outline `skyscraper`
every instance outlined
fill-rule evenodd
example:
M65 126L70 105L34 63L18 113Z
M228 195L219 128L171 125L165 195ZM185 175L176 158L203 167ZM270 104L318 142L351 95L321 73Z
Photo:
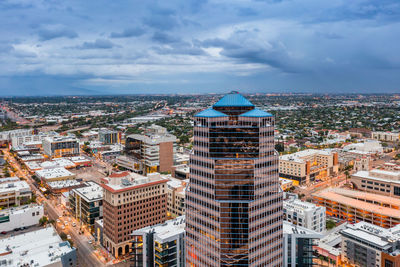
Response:
M253 104L240 94L233 91L222 98L210 108L195 115L194 136L194 152L190 160L190 180L186 195L186 265L191 266L282 266L282 242L283 238L282 227L282 194L279 189L278 170L278 156L274 149L274 117L270 114L256 108Z

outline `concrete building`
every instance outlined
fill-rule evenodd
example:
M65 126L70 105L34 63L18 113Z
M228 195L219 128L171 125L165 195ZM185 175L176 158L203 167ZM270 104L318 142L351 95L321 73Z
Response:
M56 167L58 168L51 168L39 170L35 172L35 175L44 182L58 181L65 180L70 180L75 178L76 176L77 175L73 173L64 168L60 167Z
M356 158L354 161L353 169L357 172L360 171L369 171L370 167L371 156L362 156L362 157Z
M377 141L390 142L399 142L400 138L400 133L398 132L389 132L375 131L373 132L372 133L372 139L379 140Z
M184 249L185 235L185 217L181 216L174 219L166 221L165 223L146 227L132 232L133 239L132 244L133 263L131 267L151 267L174 266L185 267L185 253Z
M314 202L318 205L326 207L326 215L334 217L353 223L363 221L384 227L385 228L390 228L400 223L400 199L376 194L339 188L329 188L314 194L313 195Z
M68 136L55 136L53 137L47 137L43 139L43 148L44 152L47 156L51 158L69 156L78 156L80 153L80 148L78 139Z
M77 258L76 249L70 246L69 241L62 241L60 237L52 226L46 228L9 237L8 238L0 239L0 263L2 267L29 266L52 267L64 267L77 266Z
M282 178L294 180L298 184L308 184L318 179L322 180L332 175L335 175L338 171L339 164L338 157L338 153L330 150L319 150L310 149L302 151L291 154L284 155L279 157L279 176Z
M32 197L32 192L29 185L26 181L13 181L15 182L10 182L0 183L0 208L8 208L14 206L14 205L19 206L25 204L27 204Z
M96 220L103 218L103 209L102 205L103 197L103 188L98 184L92 181L84 182L83 187L82 187L71 190L69 196L70 209L72 213L75 218L86 226L92 233L94 230L94 225Z
M317 245L314 248L317 252L319 260L318 262L319 266L336 266L334 267L342 266L341 256L341 252L342 236L340 232L346 228L348 224L347 222L341 224L330 230L328 234L327 234L317 241Z
M44 213L43 206L34 204L30 205L27 205L14 208L5 209L0 211L0 232L6 231L6 232L14 230L16 228L27 227L39 224L39 220L43 217Z
M0 142L11 142L12 138L17 137L29 136L33 134L33 129L15 129L17 130L4 131L0 132Z
M176 144L177 138L173 135L168 133L166 129L157 125L148 126L144 135L136 134L128 135L126 139L126 152L142 163L141 170L142 173L163 172L171 172L174 161L176 149Z
M172 167L172 171L171 173L172 177L184 180L187 179L189 179L190 168L189 167L187 164L182 164L180 165L176 165Z
M100 129L99 129L98 135L99 137L99 141L103 143L105 145L109 145L119 143L121 143L121 134L120 132L104 128Z
M376 169L369 171L359 171L355 173L351 176L351 181L356 189L363 191L388 196L400 198L400 171L389 171L383 170Z
M315 204L307 202L295 198L291 198L283 201L283 206L284 220L294 224L320 233L325 231L326 225L326 212L325 207L317 206Z
M359 156L368 155L372 156L373 155L379 155L383 153L383 148L380 142L381 141L373 140L366 140L362 143L355 143L347 145L343 147L343 151L358 155Z
M278 156L274 148L274 117L270 114L257 108L248 100L236 91L224 96L210 108L197 113L194 117L194 145L190 160L190 180L186 195L186 238L185 242L186 262L187 266L260 266L281 267L283 263L282 202L282 192L280 188L278 173Z
M346 229L341 231L342 239L342 246L341 244L343 266L352 266L375 267L377 266L382 267L393 267L400 266L400 226L396 226L392 228L387 229L365 222L360 222L353 225L348 225Z
M168 196L167 201L167 215L172 217L185 215L185 197L186 187L188 180L183 181L178 179L174 178L171 177L167 183L167 192Z
M315 259L313 247L318 239L322 237L321 234L311 230L291 223L283 220L283 252L284 250L283 259L283 266L288 267L311 267L316 265L313 261Z
M142 176L135 173L123 172L115 173L104 179L101 185L104 189L103 202L103 219L104 225L103 246L116 257L129 253L132 239L131 233L135 230L148 226L165 222L167 213L167 193L166 184L168 180L156 175L149 177Z
M137 159L131 156L118 156L116 159L116 164L121 167L127 170L133 171L134 172L138 172L143 169L143 163Z

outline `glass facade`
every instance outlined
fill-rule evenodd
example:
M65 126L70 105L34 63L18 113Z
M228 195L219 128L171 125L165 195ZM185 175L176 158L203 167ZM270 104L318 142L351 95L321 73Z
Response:
M232 93L223 98L213 106L213 111L207 110L207 116L201 116L202 112L195 116L194 139L193 154L190 161L190 180L189 187L186 193L186 265L191 266L282 266L282 194L279 189L278 170L278 157L274 149L274 118L270 114L258 110L240 94ZM228 96L229 102L223 99Z

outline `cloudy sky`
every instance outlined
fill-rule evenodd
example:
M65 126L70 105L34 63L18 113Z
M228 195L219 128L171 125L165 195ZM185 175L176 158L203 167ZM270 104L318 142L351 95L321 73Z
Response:
M244 92L314 92L324 93L361 92L400 92L400 1L394 0L210 0L153 1L92 0L0 0L0 95L106 94L227 92L234 89Z

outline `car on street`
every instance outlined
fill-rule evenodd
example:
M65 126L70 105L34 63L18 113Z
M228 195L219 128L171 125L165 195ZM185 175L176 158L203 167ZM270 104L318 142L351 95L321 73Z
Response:
M88 243L91 244L94 242L91 240L89 240Z
M71 236L69 235L67 235L67 239L71 239Z
M75 221L74 223L73 221L72 226L75 227L76 225Z
M8 233L6 231L2 231L1 233L0 231L0 234L4 235Z
M61 229L64 230L65 228L64 224L63 226L62 224Z

